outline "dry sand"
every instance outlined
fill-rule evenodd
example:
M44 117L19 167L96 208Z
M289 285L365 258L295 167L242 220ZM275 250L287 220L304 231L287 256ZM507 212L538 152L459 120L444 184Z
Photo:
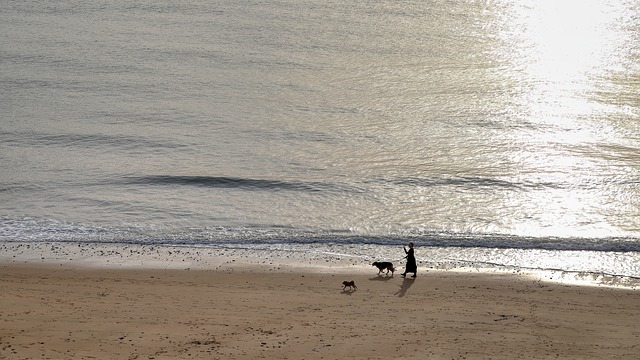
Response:
M640 291L597 287L583 287L536 282L516 275L461 274L442 272L423 273L415 280L392 276L377 276L373 267L370 274L347 275L299 270L273 270L253 266L211 271L201 270L97 269L63 266L5 265L0 267L2 293L0 297L0 359L399 359L517 359L521 358L604 359L637 359L640 355ZM342 291L342 280L354 280L359 289Z

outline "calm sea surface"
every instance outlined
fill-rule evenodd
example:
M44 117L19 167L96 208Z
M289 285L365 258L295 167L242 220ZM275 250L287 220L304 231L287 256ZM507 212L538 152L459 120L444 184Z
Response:
M640 9L635 1L366 1L274 0L10 1L0 2L0 204L0 241L96 241L203 245L258 244L269 246L341 244L355 251L384 254L387 248L399 257L399 246L413 239L423 262L450 260L530 268L640 276Z

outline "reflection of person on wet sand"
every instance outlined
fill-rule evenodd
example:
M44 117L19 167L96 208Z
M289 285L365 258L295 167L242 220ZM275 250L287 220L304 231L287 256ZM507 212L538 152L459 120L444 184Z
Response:
M412 276L414 279L417 275L417 267L413 246L414 246L413 242L409 242L408 245L409 246L409 250L406 249L406 247L402 247L407 255L406 256L407 262L405 266L405 271L400 275L404 278L408 272L413 274Z

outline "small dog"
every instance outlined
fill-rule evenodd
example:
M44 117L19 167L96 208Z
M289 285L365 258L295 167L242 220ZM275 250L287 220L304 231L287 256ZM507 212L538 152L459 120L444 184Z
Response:
M353 280L351 281L343 281L343 291L347 288L345 287L349 287L350 290L355 289L357 289L357 286L356 286L354 281Z
M378 275L382 273L383 270L387 270L386 274L388 274L390 272L392 273L392 277L395 270L395 269L392 263L390 262L375 262L371 265L376 267L380 270L379 271Z

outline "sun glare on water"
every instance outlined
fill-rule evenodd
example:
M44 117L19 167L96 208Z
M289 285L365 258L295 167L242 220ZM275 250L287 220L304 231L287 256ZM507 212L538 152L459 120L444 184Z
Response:
M582 1L538 1L516 6L509 10L502 36L505 46L495 54L507 63L507 76L518 90L514 100L520 110L517 116L519 121L533 126L525 126L513 143L519 144L512 154L512 160L517 166L513 171L512 180L527 183L543 184L539 190L517 194L506 200L505 207L522 212L515 223L509 225L519 234L527 235L578 236L618 236L622 231L607 220L607 207L612 201L612 195L603 184L608 166L598 154L601 144L615 141L607 137L616 131L606 120L607 116L619 110L609 104L597 100L594 94L610 85L611 74L623 68L629 42L623 30L624 7L612 3L594 0Z
M573 119L579 116L589 116L598 110L590 95L609 72L620 69L620 54L624 40L618 28L619 13L624 9L614 7L604 1L537 1L518 8L514 8L512 26L506 35L515 46L513 58L515 69L519 70L532 91L526 94L532 110L532 115L563 116Z

